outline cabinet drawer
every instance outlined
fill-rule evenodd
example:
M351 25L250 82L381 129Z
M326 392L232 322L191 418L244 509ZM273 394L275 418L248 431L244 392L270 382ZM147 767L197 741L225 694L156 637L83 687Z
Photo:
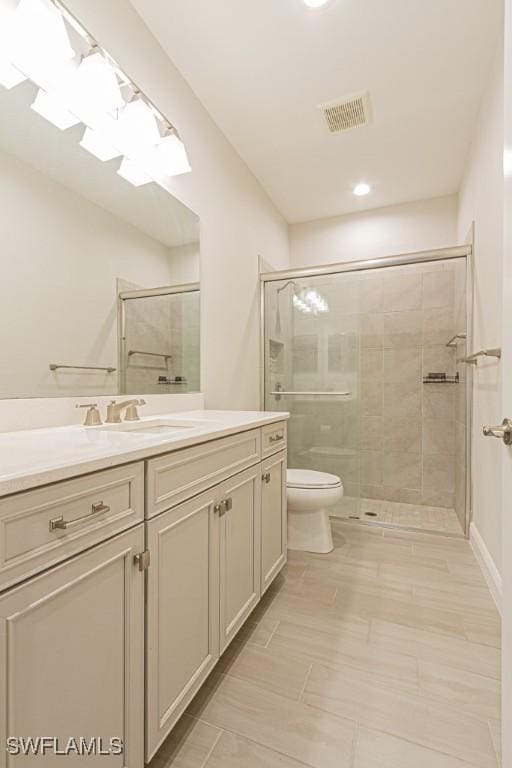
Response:
M268 425L262 428L262 458L273 454L279 451L286 449L287 445L287 435L286 422L284 421Z
M147 462L146 485L146 517L149 518L178 504L260 461L261 446L260 431L256 429L171 453Z
M134 525L143 520L144 500L144 464L140 462L115 468L0 499L0 590Z

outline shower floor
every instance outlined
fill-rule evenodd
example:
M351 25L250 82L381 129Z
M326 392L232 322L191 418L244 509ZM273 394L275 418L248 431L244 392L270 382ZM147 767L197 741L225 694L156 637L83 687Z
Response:
M355 500L357 509L336 510L334 517L349 520L355 522L360 522L426 531L433 531L451 535L463 536L463 532L455 510L445 508L415 505L381 500L367 499L362 499Z

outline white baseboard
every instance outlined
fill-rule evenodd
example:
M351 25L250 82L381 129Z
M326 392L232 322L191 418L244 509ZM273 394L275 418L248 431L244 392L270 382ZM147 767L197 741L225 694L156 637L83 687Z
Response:
M501 615L502 609L502 578L488 549L482 537L474 523L470 523L470 541L472 549L481 568L485 579L498 610Z

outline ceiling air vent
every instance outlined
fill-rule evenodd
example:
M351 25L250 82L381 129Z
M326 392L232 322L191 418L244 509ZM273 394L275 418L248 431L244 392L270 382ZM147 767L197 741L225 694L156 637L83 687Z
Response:
M337 99L333 101L319 105L323 112L329 129L331 133L337 133L345 131L371 123L371 111L369 93L366 91L341 99Z

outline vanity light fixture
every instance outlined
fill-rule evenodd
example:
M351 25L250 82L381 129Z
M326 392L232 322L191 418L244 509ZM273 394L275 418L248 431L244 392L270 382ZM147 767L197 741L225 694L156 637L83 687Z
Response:
M156 107L71 13L57 0L20 0L14 12L0 5L0 84L10 89L26 79L31 80L39 89L31 108L62 130L82 122L85 128L80 145L102 161L124 156L118 174L136 186L155 181L167 190L165 178L190 172L191 168L185 147L172 123L158 111ZM75 51L70 42L71 31L73 43Z
M190 172L191 168L184 144L171 128L171 132L162 138L155 151L155 159L163 172L167 175L172 177Z
M329 0L304 0L304 4L309 7L312 8L317 8L321 7L326 4Z
M104 139L100 133L89 128L86 128L81 141L80 140L80 145L98 159L105 162L121 156L122 153L109 143L108 139Z
M62 14L50 0L20 0L12 16L8 32L8 54L11 64L29 78L38 82L40 77L51 78L58 75L61 66L75 57L75 52L71 46L68 34Z
M117 141L124 154L130 157L145 155L157 146L161 140L161 135L153 112L140 96L135 96L123 109L119 114L115 130Z
M146 174L143 168L135 162L128 158L124 157L118 170L117 173L123 178L134 186L137 187L150 183L153 179L147 174Z
M360 197L365 196L370 193L371 189L371 187L366 183L358 183L353 189L353 194Z
M79 115L84 123L97 125L106 117L117 117L117 111L126 106L115 71L106 58L98 49L94 48L92 52L83 58L78 67L67 79L65 86L66 99L71 108Z
M35 99L31 106L33 110L61 130L65 130L79 123L78 118L66 109L58 98L40 89L37 94Z
M4 60L0 58L0 84L8 90L14 87L27 79L21 72Z
M0 4L0 85L7 89L11 89L28 78L9 62L7 53L10 45L10 27L12 23L13 11Z
M310 289L303 289L299 294L295 293L293 296L293 306L304 314L312 314L316 315L325 313L329 311L329 307L327 302L317 291Z

